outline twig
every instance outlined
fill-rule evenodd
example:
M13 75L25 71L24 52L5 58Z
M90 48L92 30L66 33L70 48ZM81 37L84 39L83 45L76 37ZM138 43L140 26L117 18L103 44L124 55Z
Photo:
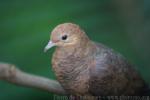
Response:
M17 68L16 67L15 65L4 63L0 63L0 80L3 80L8 82L11 83L22 86L34 88L40 89L46 91L53 93L61 94L65 95L63 94L67 94L67 93L61 86L57 81L46 78L39 76L37 76L23 72Z

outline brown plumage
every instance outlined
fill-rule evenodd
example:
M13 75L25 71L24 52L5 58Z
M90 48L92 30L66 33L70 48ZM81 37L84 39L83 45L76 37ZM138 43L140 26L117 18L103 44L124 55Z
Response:
M86 95L99 96L116 95L120 96L121 95L140 95L145 89L145 83L141 77L131 64L121 55L119 53L115 52L111 49L99 43L96 43L90 40L83 30L77 25L70 23L59 24L52 32L51 35L51 40L47 46L46 45L45 51L47 50L53 46L57 46L57 47L54 54L53 55L52 62L52 66L56 75L58 80L64 88L67 91L71 94L76 95Z

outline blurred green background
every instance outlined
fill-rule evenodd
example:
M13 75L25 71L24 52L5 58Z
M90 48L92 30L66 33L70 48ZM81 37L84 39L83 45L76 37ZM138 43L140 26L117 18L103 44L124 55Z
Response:
M137 68L148 83L150 83L150 62L149 64L150 56L150 27L149 29L150 23L149 17L150 5L149 7L150 1L148 0L91 0L0 0L0 62L5 62L12 63L16 65L21 69L26 72L50 78L55 79L55 75L51 69L51 56L54 48L50 50L46 53L43 53L43 49L48 42L50 33L55 26L61 23L68 22L72 22L77 24L81 26L92 40L100 42L108 46L121 53L130 61L137 66ZM53 94L34 89L21 87L10 84L0 80L0 100L38 100L44 99L45 100L50 100L53 96Z

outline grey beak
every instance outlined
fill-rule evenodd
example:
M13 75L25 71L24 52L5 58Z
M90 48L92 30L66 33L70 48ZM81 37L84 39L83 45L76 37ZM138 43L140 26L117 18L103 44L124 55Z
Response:
M56 44L51 41L50 40L46 46L45 45L44 52L48 52L46 51L48 50L54 46L56 46L54 45Z

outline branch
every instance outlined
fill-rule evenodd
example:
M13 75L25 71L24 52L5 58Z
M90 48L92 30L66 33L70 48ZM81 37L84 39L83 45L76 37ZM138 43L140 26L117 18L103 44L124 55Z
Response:
M53 93L62 94L64 95L68 93L61 87L61 86L57 81L42 77L38 76L37 76L23 72L17 68L16 67L15 65L3 63L0 63L0 80L3 80L8 82L11 83L22 86L34 88L40 89L46 91Z

